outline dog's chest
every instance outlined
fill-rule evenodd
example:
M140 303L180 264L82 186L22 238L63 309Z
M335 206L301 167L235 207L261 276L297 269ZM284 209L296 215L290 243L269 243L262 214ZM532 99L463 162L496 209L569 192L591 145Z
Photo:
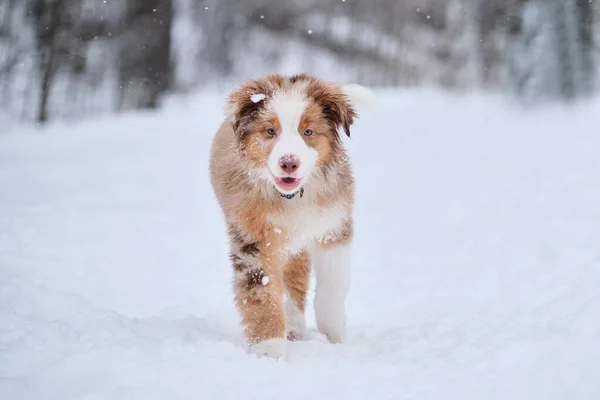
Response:
M281 234L286 234L287 249L291 254L296 254L304 250L321 241L333 239L339 233L348 217L348 212L343 206L335 206L323 208L311 204L309 205L300 205L296 207L291 207L284 213L272 216L271 221L275 227L281 229Z

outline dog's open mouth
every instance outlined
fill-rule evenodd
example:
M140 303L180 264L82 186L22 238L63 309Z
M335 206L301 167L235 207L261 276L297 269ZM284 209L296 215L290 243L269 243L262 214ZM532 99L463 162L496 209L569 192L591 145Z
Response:
M298 188L300 184L300 179L299 179L292 177L287 177L281 178L275 177L275 182L278 188L285 192L289 192L294 190Z

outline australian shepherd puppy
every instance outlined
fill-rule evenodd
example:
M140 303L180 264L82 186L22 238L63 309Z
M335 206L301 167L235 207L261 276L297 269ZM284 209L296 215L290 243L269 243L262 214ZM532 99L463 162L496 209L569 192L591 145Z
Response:
M242 318L251 354L278 358L284 355L286 340L302 339L306 333L305 308L311 264L315 270L316 280L315 310L318 329L334 343L344 342L346 335L345 302L350 285L351 244L353 235L352 215L354 192L353 172L340 136L340 130L350 137L350 128L357 116L356 103L369 99L371 93L361 86L330 83L308 75L283 76L272 75L262 79L249 81L230 94L226 102L226 119L216 134L211 151L210 169L212 185L225 217L230 241L230 257L234 272L235 301Z

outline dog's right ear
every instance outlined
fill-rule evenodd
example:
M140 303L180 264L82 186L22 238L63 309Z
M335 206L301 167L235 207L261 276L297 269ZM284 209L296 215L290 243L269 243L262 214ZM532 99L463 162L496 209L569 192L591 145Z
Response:
M227 97L225 105L225 112L226 118L232 125L235 132L238 133L242 127L252 120L258 118L260 112L265 109L266 102L271 95L273 90L266 81L258 80L253 80L244 84L234 91Z

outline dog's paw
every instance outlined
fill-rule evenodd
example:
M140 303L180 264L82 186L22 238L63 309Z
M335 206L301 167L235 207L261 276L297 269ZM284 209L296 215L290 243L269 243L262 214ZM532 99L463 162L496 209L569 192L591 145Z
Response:
M307 329L306 324L304 320L304 315L300 315L302 317L295 320L288 319L287 336L288 341L294 341L303 340L307 333Z
M323 321L319 321L318 328L320 332L327 336L328 340L332 343L336 344L345 343L347 336L346 329L345 318L338 321L329 321L325 322Z
M287 333L287 340L290 341L299 341L304 339L305 337L305 332L300 332L290 331L288 332Z
M299 309L296 304L294 300L287 295L285 299L286 330L287 334L287 339L291 341L303 340L307 333L307 329L304 312Z
M330 342L334 344L338 344L345 343L346 341L347 336L345 328L338 328L334 329L329 329L322 332L327 336L327 337Z
M257 343L249 345L249 354L259 357L266 357L276 359L280 359L285 356L286 344L286 340L283 338L273 338Z

